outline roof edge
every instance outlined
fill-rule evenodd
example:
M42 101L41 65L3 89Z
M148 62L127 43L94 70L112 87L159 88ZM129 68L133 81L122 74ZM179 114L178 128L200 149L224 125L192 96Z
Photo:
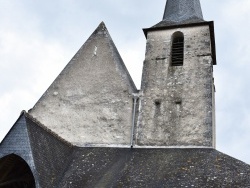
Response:
M44 125L31 115L25 111L23 112L25 117L30 120L45 131L56 138L57 139L65 144L70 147L74 147L74 145L61 137L50 129L48 128Z
M9 134L15 125L19 120L25 113L25 110L22 110L18 118L17 119L11 127L7 133L0 142L0 145L2 143Z
M120 66L121 66L120 68L124 70L120 70L125 72L126 79L128 80L128 86L131 91L129 92L133 93L137 91L138 91L138 90L131 75L126 66L123 60L123 59L120 54L118 48L117 50L117 45L116 47L115 43L112 38L104 22L100 23L103 25L104 25L107 32L110 38L110 44L112 48L113 46L113 50L114 50L116 54L115 54L117 59L114 59L115 62L116 60L120 61Z
M62 73L66 70L67 70L70 65L71 67L70 63L74 62L77 57L81 51L86 45L88 41L90 41L93 36L99 30L103 28L107 31L108 35L111 40L111 42L114 47L114 51L118 54L117 57L122 63L121 62L121 66L125 72L127 80L127 85L131 94L137 92L138 90L125 64L114 42L103 20L101 22L95 30L94 28L94 30L83 44L64 67L60 72L54 79L43 93L33 106L28 112L32 112L32 111L44 97L45 96L47 91L52 87L56 81L62 77Z
M226 156L231 158L231 159L239 161L249 166L250 166L250 164L249 164L245 162L230 155L220 151L216 149L215 150L215 151L220 153Z
M168 0L167 0L165 6L164 12L162 20L164 20L166 13L167 6L168 2Z

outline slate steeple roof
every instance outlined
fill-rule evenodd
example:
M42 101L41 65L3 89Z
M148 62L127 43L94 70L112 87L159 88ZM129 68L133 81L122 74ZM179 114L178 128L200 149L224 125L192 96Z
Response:
M162 21L153 27L169 26L174 25L184 24L195 23L204 22L203 16L201 8L200 1L198 0L167 0L165 8L164 16Z
M203 20L203 17L200 2L199 0L168 0L166 4L165 11L164 15L163 20L166 20L179 23L188 20Z

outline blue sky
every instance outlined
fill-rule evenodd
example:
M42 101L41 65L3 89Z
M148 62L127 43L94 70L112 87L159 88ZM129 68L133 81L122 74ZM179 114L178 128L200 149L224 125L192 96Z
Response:
M126 65L138 88L140 84L142 65L145 53L145 38L141 28L151 27L162 19L165 4L166 0L93 0L89 1L71 0L55 0L51 1L45 0L41 1L33 0L0 0L0 109L1 113L0 120L0 141L15 122L22 110L29 110L41 96L68 62L99 24L104 21ZM249 34L250 28L250 0L219 0L201 0L204 18L209 21L214 19L217 54L217 64L214 68L214 73L216 89L217 148L218 150L244 161L250 164L250 89L249 85L250 75L250 38Z

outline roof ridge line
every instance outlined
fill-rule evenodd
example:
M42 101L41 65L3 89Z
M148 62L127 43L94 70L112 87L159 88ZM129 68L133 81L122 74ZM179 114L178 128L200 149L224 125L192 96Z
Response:
M134 91L131 91L132 93L137 91L139 90L135 84L135 83L132 77L131 76L131 75L126 66L124 60L123 62L123 58L122 58L120 53L111 36L107 28L106 29L106 30L108 34L110 39L109 41L109 45L112 50L113 57L114 61L119 62L121 62L119 63L121 64L117 63L118 67L120 65L121 67L119 68L123 69L124 72L125 70L125 77L123 78L127 79L128 83L127 84L130 90L132 89ZM119 61L116 61L116 59L117 57L118 58L117 60ZM120 73L121 75L121 72Z
M66 140L64 139L53 131L44 125L30 114L25 111L22 111L22 112L26 118L30 119L33 122L38 126L44 130L48 133L50 134L60 141L64 143L70 147L74 147L74 145Z
M72 151L69 157L68 156L68 160L65 164L65 167L64 168L60 174L60 178L59 176L58 178L54 185L58 187L59 187L60 184L65 176L65 175L69 169L72 163L73 163L74 157L76 151L76 147L72 147Z
M6 139L4 138L8 138L7 137L13 128L22 116L24 115L25 111L26 110L22 110L20 114L17 119L11 127L7 133L2 139L2 141L0 138L0 144Z

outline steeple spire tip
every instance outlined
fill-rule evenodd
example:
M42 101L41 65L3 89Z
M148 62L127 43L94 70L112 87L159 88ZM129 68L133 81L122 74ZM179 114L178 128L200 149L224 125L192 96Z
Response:
M164 14L163 19L163 21L180 24L183 23L193 23L197 22L204 21L203 19L202 8L201 10L200 0L167 0Z

